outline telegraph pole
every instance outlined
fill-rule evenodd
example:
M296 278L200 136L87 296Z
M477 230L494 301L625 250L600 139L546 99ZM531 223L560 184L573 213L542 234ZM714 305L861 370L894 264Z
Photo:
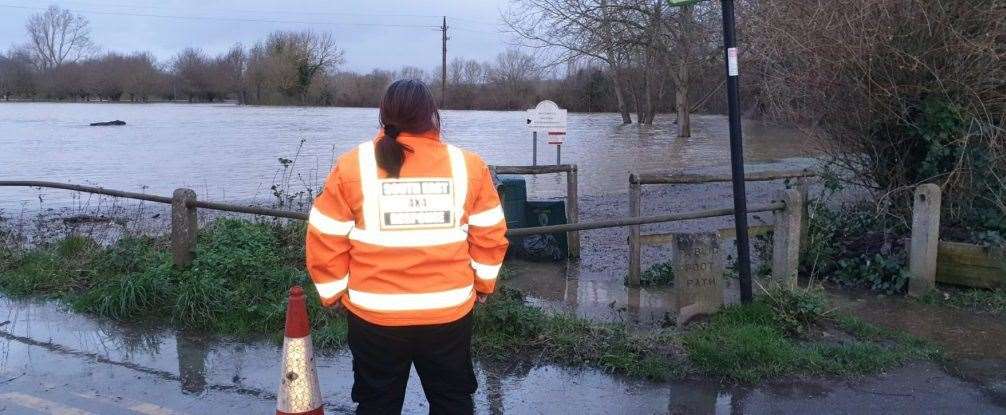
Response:
M441 28L442 34L442 73L441 96L441 108L446 108L446 95L447 73L447 39L448 41L447 31L448 27L446 23L446 16L444 16Z

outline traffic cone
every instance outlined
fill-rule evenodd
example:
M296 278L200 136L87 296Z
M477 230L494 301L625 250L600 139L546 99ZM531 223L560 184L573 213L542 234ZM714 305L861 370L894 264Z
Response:
M324 415L320 390L313 357L313 348L310 336L310 328L303 291L300 286L293 286L290 291L286 315L285 337L283 347L282 377L277 396L277 415Z

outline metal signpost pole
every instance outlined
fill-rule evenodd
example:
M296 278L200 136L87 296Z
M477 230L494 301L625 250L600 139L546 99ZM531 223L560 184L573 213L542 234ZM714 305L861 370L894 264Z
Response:
M533 149L532 164L533 166L537 166L537 146L538 142L537 131L532 131L533 141Z
M737 251L741 303L749 303L753 300L747 219L746 196L741 124L739 107L738 86L739 71L735 35L734 0L721 0L727 79L727 90L729 110L729 124L734 208L736 231Z
M730 147L735 218L740 295L742 303L749 303L753 299L751 274L746 202L746 196L741 124L739 108L738 83L739 72L737 51L735 37L735 23L734 0L721 0L722 20L724 39L725 64L727 73L727 90L729 110ZM670 6L689 6L705 0L666 0Z

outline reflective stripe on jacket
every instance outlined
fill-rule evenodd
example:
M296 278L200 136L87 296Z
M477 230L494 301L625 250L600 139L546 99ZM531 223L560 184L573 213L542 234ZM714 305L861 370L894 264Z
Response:
M391 179L377 166L374 141L365 142L340 157L310 212L306 243L307 268L324 305L331 305L340 300L351 312L374 324L390 326L437 324L458 320L473 308L475 293L492 294L508 244L505 237L506 221L487 166L478 155L441 142L437 134L417 135L402 133L398 141L408 147L399 178Z

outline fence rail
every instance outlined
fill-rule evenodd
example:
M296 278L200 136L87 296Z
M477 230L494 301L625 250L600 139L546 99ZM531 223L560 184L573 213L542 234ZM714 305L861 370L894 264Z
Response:
M728 182L732 181L732 177L728 174L703 175L699 174L674 174L670 175L658 174L647 174L634 174L630 175L630 184L694 184L724 182ZM766 171L749 173L745 174L745 181L768 181L784 179L815 177L817 173L808 169L797 171Z
M173 198L164 196L110 189L100 187L43 181L0 181L0 187L33 187L61 189L95 194L99 194L130 199L141 200L165 204L173 204ZM202 208L214 210L285 218L301 220L307 220L308 216L306 213L261 207L202 201L196 200L191 207Z
M172 249L175 254L175 265L184 266L191 262L195 241L195 212L197 208L300 220L308 220L308 214L301 212L197 200L193 191L186 189L180 189L171 197L110 189L99 187L44 181L0 181L0 187L30 187L59 189L167 204L172 205ZM733 215L733 208L724 208L669 214L608 219L589 222L571 221L567 224L511 229L507 231L507 236L523 236L564 232L568 235L575 234L579 231L660 223ZM782 202L749 207L749 212L777 211L786 207ZM565 166L536 166L535 171L542 173L524 173L527 174L543 174L555 172L552 168ZM528 171L519 169L504 169L504 171ZM576 192L570 195L570 200L575 200ZM571 171L576 172L574 165ZM575 186L575 175L572 184Z
M559 165L518 166L505 166L499 165L490 167L498 174L523 174L534 175L571 172L577 170L577 165L561 164Z

